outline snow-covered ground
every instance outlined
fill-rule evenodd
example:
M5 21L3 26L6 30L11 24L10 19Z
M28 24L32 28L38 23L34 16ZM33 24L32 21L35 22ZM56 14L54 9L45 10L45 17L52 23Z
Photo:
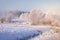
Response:
M42 26L38 25L40 26L34 25L36 26L32 25L27 25L29 24L22 25L24 24L20 25L18 22L18 24L14 23L10 23L6 24L7 23L3 24L0 24L0 40L30 40L30 39L35 37L39 35L43 35L41 34L46 31L52 29L48 26Z

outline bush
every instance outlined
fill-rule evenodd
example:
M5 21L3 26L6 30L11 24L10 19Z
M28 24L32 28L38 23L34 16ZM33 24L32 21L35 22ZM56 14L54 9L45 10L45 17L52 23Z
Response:
M32 39L34 40L60 40L60 29L58 28L54 28L45 32L41 35L40 35L36 37Z
M40 36L41 40L60 40L59 36L60 38L60 29L53 29L51 30L46 32L42 34L41 38Z

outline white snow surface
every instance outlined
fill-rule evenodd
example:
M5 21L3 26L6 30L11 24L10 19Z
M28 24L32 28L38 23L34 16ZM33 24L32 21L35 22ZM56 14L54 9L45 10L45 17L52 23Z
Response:
M51 28L47 26L40 26L28 25L23 25L15 24L9 23L11 24L0 24L0 40L28 40L36 36L40 35L45 31L52 29Z

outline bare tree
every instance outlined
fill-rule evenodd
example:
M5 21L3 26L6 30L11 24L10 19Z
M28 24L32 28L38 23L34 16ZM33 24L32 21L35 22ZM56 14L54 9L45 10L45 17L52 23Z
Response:
M0 23L4 23L5 20L4 17L0 17Z

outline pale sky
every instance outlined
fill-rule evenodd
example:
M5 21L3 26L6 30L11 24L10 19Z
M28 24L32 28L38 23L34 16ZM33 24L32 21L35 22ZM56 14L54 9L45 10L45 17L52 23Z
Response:
M21 10L29 10L35 8L39 8L43 10L47 10L56 9L60 9L60 0L0 0L0 10L4 11L5 10L18 10L16 9Z

